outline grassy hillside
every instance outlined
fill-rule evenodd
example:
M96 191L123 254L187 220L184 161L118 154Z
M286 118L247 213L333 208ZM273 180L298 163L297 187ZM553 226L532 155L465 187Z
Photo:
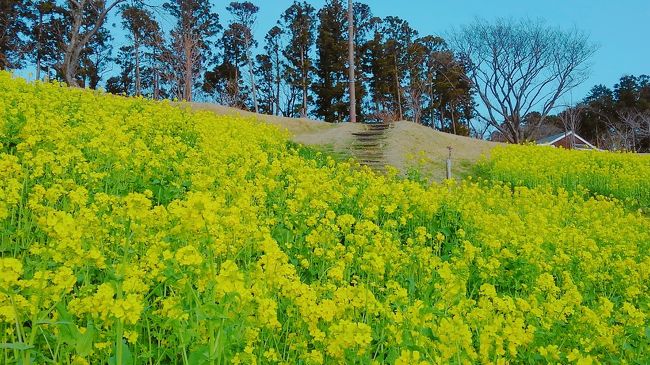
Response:
M296 147L277 128L250 118L191 111L164 103L42 84L33 85L0 72L0 324L0 357L3 363L124 364L311 364L546 363L649 363L650 221L638 212L631 213L619 202L576 195L544 187L533 188L470 182L429 185L371 171Z
M453 172L456 179L470 173L472 167L484 154L488 154L491 149L500 144L492 142L468 138L437 131L427 127L406 121L394 122L394 128L389 129L382 147L385 154L385 163L398 169L402 174L406 174L409 170L416 168L426 177L434 181L442 181L445 177L445 165L448 154L448 146L452 147ZM352 133L364 130L365 126L361 124L354 125L347 123L333 124L307 119L297 119L257 114L232 108L206 103L192 103L191 108L195 110L208 110L220 115L237 115L254 118L287 130L293 141L343 156L354 157L353 145L354 139Z

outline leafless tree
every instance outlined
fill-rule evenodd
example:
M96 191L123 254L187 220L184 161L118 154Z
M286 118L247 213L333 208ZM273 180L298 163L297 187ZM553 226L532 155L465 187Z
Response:
M571 107L571 105L565 106L565 108L558 116L562 123L564 128L565 133L572 132L571 137L571 144L572 148L576 145L575 134L580 127L582 120L582 114L584 107L579 104Z
M616 136L618 136L622 142L622 146L624 149L638 152L642 145L641 141L645 138L650 137L650 112L643 112L633 109L629 109L627 110L619 111L617 114L620 123L616 125L610 126Z
M551 111L560 97L585 80L589 69L587 61L596 49L582 33L576 30L565 31L547 26L541 21L500 19L493 23L480 20L462 28L450 36L450 43L460 57L468 66L468 75L484 108L477 108L476 112L479 118L497 130L511 143L519 143L526 139L525 131L521 127L523 119L529 112L537 110L541 113L540 125ZM535 131L529 126L526 130Z
M640 132L640 136L644 138L650 138L650 112L646 111L646 112L639 115Z
M68 33L67 42L64 48L64 55L62 63L60 66L65 80L68 85L77 86L77 72L79 65L79 58L83 49L90 40L95 36L102 26L109 12L118 5L127 0L115 0L111 1L93 0L68 0L68 12L71 19L71 26ZM86 22L85 15L88 9L92 9L97 15L96 19L89 27L84 26Z
M624 124L618 123L612 123L607 121L608 134L605 139L606 144L608 149L613 150L632 150L632 138L629 130Z

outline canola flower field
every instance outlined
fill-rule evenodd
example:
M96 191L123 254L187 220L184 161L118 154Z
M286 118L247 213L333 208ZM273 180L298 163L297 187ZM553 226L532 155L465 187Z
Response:
M286 134L256 121L177 108L165 103L39 83L33 84L0 72L0 364L399 364L544 363L587 364L607 363L646 364L650 362L650 220L641 210L629 209L622 201L577 193L547 185L531 187L473 181L428 185L397 177L395 172L379 176L350 162L339 162L287 142Z
M490 180L497 180L510 183L517 186L548 186L591 195L600 195L619 200L628 207L645 209L650 212L650 156L631 153L615 153L600 151L577 151L541 146L510 145L506 147L500 146L493 149L490 154L490 158L481 160L476 167L476 174Z

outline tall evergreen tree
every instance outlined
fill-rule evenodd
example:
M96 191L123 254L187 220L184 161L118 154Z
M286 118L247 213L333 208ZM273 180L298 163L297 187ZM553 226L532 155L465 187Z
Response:
M417 36L417 31L411 28L407 21L393 16L389 16L384 19L382 32L385 36L385 54L393 74L393 80L390 91L392 104L392 108L398 111L398 119L404 119L405 115L404 92L404 86L407 78L408 64L408 49L413 41Z
M259 113L257 90L254 69L254 59L252 55L252 51L257 45L253 33L253 29L255 25L259 7L250 2L231 2L226 9L232 14L233 18L232 27L234 40L239 43L244 55L244 59L249 75L249 82L254 111Z
M270 114L275 115L281 115L281 109L280 105L282 79L283 73L286 67L286 63L282 58L282 40L283 30L278 26L273 26L267 33L265 37L265 44L264 48L265 52L268 57L268 66L270 74L268 76L271 83L268 95L270 99L268 103L270 107Z
M311 55L313 47L315 43L316 13L315 8L306 2L299 2L295 1L281 16L281 23L283 28L288 35L288 39L287 44L282 53L288 62L287 71L287 79L290 87L301 90L301 95L300 116L304 118L307 116L310 100L308 91L312 83L313 65L313 61Z
M276 103L275 102L275 96L273 64L271 60L271 56L268 54L258 54L256 56L255 75L258 80L259 112L265 114L274 115Z
M246 57L243 43L239 41L241 32L242 32L240 23L231 22L228 27L224 32L220 42L223 48L223 54L220 63L215 66L212 70L205 73L205 78L204 91L214 96L219 103L229 106L241 108L248 108L247 101L247 89L243 82L241 67L246 64Z
M478 131L473 131L471 120L473 116L474 102L472 92L472 85L466 73L466 69L462 63L454 57L453 53L445 48L431 54L432 58L433 72L435 76L432 83L432 101L438 111L438 115L440 122L440 129L446 132L463 135L469 135L472 131L477 135L483 134Z
M407 47L406 52L406 61L407 79L404 86L404 93L405 105L410 113L409 115L415 123L421 123L424 105L424 101L427 95L427 79L430 78L430 71L427 66L429 66L428 60L431 55L427 42L423 38L416 40Z
M385 53L383 29L383 20L377 17L373 17L370 22L371 36L362 51L363 56L360 69L366 75L369 94L370 94L368 108L371 119L390 121L397 119L397 114L394 109L389 108L390 93L391 85L394 85L394 78L393 73Z
M370 76L366 73L366 69L363 65L365 61L366 49L369 47L372 33L373 19L371 8L367 5L359 2L353 2L354 44L355 84L356 112L356 118L357 122L364 122L367 114L364 107L368 97L368 91Z
M619 82L611 89L603 85L597 85L593 87L588 95L581 103L581 116L579 130L580 135L594 142L601 148L622 149L640 151L650 151L650 76L645 75L637 76L627 75L620 78Z
M65 23L64 10L58 5L56 0L41 0L33 2L31 7L29 8L31 21L28 39L28 49L29 55L27 58L34 63L36 71L35 77L40 80L42 77L41 73L45 71L48 78L50 69L55 69L56 64L63 63L60 61L63 51L63 36Z
M156 68L152 61L155 61L154 57L145 57L148 51L151 54L155 52L152 48L160 46L157 41L162 37L160 27L158 23L151 12L140 6L131 5L122 8L122 27L127 33L127 37L130 43L129 46L131 53L122 55L133 59L133 64L131 68L133 71L133 94L137 96L142 95L143 89L147 89L153 85L153 74ZM143 83L143 75L146 77Z
M608 132L608 125L616 119L616 105L614 94L612 90L604 85L597 85L592 87L587 96L583 99L582 103L587 106L583 110L581 127L579 131L580 135L590 141L594 141L597 146L600 146Z
M317 52L316 72L318 79L312 86L316 99L316 107L315 114L327 122L343 122L346 118L348 109L346 100L347 76L347 37L343 29L347 29L346 8L341 0L329 0L318 13L319 23L316 42Z
M212 12L210 2L206 0L174 0L166 3L162 6L175 18L176 23L171 32L171 44L164 57L171 69L171 80L175 85L177 97L187 101L192 101L194 88L199 82L197 76L201 74L207 63L212 57L212 46L214 42L214 38L221 29L218 14Z
M421 123L435 128L435 113L436 109L434 103L438 95L435 82L440 74L437 70L438 64L438 56L444 48L444 42L441 38L433 36L426 36L417 39L408 49L409 55L409 80L407 93L409 97L413 118L416 123Z
M118 54L115 60L116 64L120 67L120 71L118 75L110 77L106 82L106 91L114 94L135 95L135 79L133 72L135 65L132 57L133 53L133 48L130 46L123 46L118 50Z

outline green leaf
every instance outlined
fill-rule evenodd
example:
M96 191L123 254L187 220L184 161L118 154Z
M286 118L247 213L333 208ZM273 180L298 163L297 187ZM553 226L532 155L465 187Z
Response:
M57 326L59 330L59 338L64 342L69 345L75 345L78 338L81 334L77 327L73 322L72 314L70 314L62 303L58 303L56 306L57 311L61 320L57 322Z
M435 341L436 340L438 340L438 338L435 334L431 328L427 327L420 331L422 334Z
M75 345L75 349L78 355L83 356L87 356L91 354L93 350L93 343L95 336L97 332L92 325L89 325L86 330L83 334L79 333L80 334L77 339Z
M0 349L8 349L22 351L33 348L34 346L29 345L25 343L0 343Z
M210 363L210 353L209 349L207 345L204 345L197 348L191 352L188 361L189 365L201 365Z
M124 343L122 345L122 356L121 365L132 365L134 364L134 360L132 354L129 349L128 344ZM108 360L108 364L111 365L117 365L117 350L118 349L114 348L114 355L109 358Z
M69 345L75 345L77 340L81 335L80 331L78 330L77 326L70 322L61 322L58 324L59 334L59 338L65 343Z

